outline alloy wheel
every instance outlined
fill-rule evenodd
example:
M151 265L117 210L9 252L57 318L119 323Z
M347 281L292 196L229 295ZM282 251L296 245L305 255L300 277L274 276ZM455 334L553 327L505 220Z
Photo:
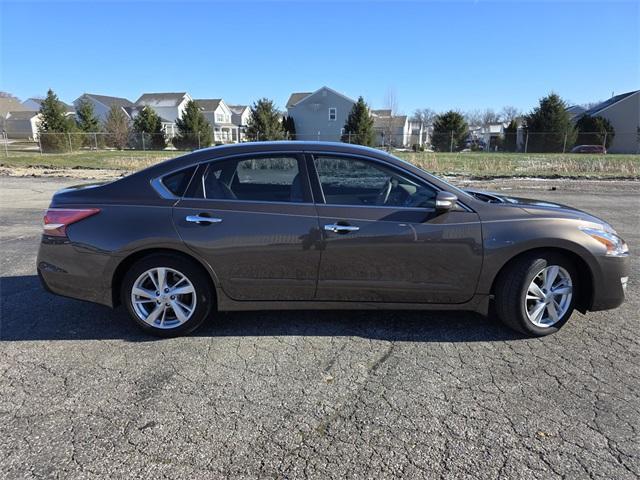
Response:
M131 292L131 302L134 311L140 320L156 328L165 329L170 329L178 327L188 321L196 310L197 297L195 289L191 281L182 273L174 269L163 267L157 267L148 270L141 274L133 284Z
M533 279L528 287L524 302L528 318L535 325L542 328L551 327L561 320L570 308L573 292L573 285L571 277L567 270L557 265L550 265L541 270Z

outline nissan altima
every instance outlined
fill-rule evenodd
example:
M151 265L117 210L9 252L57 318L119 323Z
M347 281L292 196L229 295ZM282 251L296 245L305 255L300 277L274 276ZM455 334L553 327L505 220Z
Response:
M123 304L136 324L154 335L173 336L193 331L217 311L283 309L453 309L496 314L507 326L528 335L541 336L558 331L576 310L583 312L616 308L623 302L629 273L628 246L608 223L585 212L557 204L476 191L464 191L408 163L379 150L340 143L300 142L257 142L203 149L156 165L113 182L72 187L55 193L44 218L44 228L36 268L45 288L53 293L115 307Z

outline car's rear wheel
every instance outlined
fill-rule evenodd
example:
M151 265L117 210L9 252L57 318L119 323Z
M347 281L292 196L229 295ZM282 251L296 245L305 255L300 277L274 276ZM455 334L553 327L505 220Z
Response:
M497 281L495 292L495 311L503 323L517 331L530 335L543 336L556 332L566 323L573 312L578 285L577 270L570 260L560 254L550 253L539 253L525 256L508 265Z
M168 337L186 334L200 326L209 314L213 298L210 286L205 274L199 266L189 259L171 255L150 255L139 260L130 267L123 280L121 293L122 299L135 323L146 331L158 336Z

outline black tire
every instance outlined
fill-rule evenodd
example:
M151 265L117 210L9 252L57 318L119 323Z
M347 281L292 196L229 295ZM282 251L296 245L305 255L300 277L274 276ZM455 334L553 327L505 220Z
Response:
M196 262L180 255L162 254L151 254L135 262L126 273L123 279L121 287L121 296L122 302L126 307L134 323L146 332L159 337L174 337L188 334L198 328L205 320L211 311L214 301L214 295L207 274ZM166 267L177 271L188 278L195 290L196 302L195 309L187 321L173 328L164 328L155 327L143 321L135 311L131 299L131 292L134 284L140 275L149 270L157 267Z
M569 319L573 311L579 288L577 271L575 265L566 257L560 254L552 252L538 252L518 258L506 267L497 280L494 293L495 297L495 311L499 319L506 325L512 329L529 336L544 336L557 332ZM525 299L529 286L535 277L546 267L556 265L565 269L571 278L573 288L571 301L567 310L554 325L546 327L537 326L530 320L525 307Z

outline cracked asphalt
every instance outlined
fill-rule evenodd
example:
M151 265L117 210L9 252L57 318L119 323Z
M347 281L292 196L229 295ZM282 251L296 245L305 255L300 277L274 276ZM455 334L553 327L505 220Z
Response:
M402 312L262 312L221 314L193 336L167 340L150 339L130 324L123 309L116 310L50 295L42 290L34 274L41 216L53 191L78 180L0 177L1 306L0 314L0 477L5 478L323 478L578 478L631 479L640 477L640 351L638 339L639 261L634 256L627 302L618 310L575 315L560 333L543 339L526 339L506 329L493 319L466 313ZM637 182L559 182L495 181L490 187L576 206L609 220L628 241L632 252L640 252L640 196Z

